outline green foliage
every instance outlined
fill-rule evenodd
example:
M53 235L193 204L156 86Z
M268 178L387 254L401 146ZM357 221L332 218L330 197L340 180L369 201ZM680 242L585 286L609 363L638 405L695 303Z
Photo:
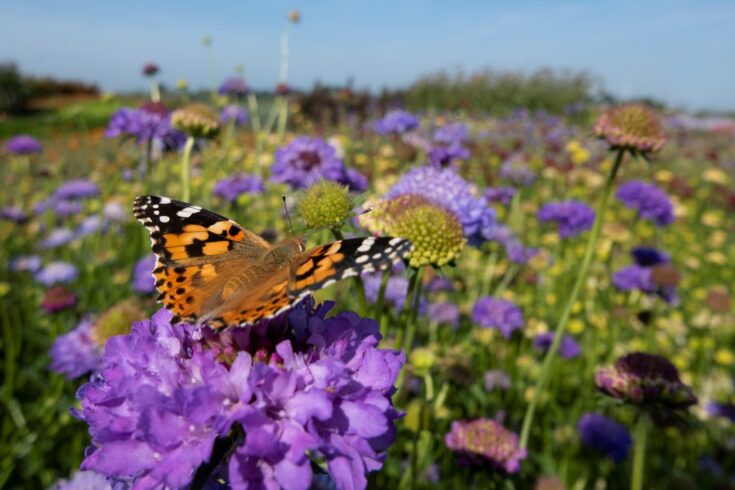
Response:
M21 111L25 108L30 96L30 92L29 88L25 83L15 64L0 64L0 113L16 113Z

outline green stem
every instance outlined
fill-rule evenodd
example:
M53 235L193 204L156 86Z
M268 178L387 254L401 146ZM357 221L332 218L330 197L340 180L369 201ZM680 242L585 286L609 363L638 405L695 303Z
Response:
M287 125L288 115L288 100L286 97L282 97L280 104L280 112L278 118L278 128L277 135L279 143L282 142L285 135Z
M402 342L406 358L409 358L412 348L416 330L416 320L420 302L420 298L422 286L421 276L424 268L418 268L415 272L410 281L404 305L405 321L405 340L401 342L400 334L396 337L396 349L400 348ZM399 373L396 383L396 391L400 393L405 377L406 370L402 369Z
M498 252L497 248L493 247L492 251L482 278L481 279L480 296L486 296L490 293L490 288L497 264Z
M186 141L181 161L181 172L182 194L182 200L185 202L189 202L190 198L190 158L195 139L190 135Z
M151 81L151 98L152 102L160 102L160 91L157 79L153 78Z
M641 413L635 429L634 436L634 447L633 464L631 482L631 490L643 490L643 484L645 461L646 450L649 419L647 413Z
M392 270L389 268L383 271L376 301L374 317L380 326L381 335L385 338L387 334L385 330L385 326L383 323L385 294Z
M613 166L608 176L602 196L596 212L596 218L588 239L586 250L570 295L565 305L558 323L556 327L553 341L545 356L540 375L535 387L532 399L528 406L525 414L520 437L520 446L526 449L536 408L542 393L549 383L552 372L551 368L556 355L573 307L584 283L595 251L595 246L601 230L614 182L626 150L618 150Z
M409 283L402 311L404 316L404 324L407 324L409 319L407 316L411 305L412 296L415 289L419 274L420 269L415 269L409 280ZM403 344L403 339L405 332L402 328L402 330L398 330L394 345L394 349L400 349Z
M509 268L505 274L501 282L493 292L492 296L497 296L503 292L507 288L510 283L515 277L519 269L519 264L512 264Z

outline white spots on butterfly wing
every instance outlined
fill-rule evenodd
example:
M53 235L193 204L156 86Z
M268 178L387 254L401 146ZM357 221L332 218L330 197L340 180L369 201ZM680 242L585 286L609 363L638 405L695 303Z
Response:
M369 260L369 256L365 254L356 256L355 263L360 264L362 264L368 261Z
M394 247L399 245L405 242L405 240L401 238L395 237L396 238L392 238L389 242L388 241L389 245Z
M160 213L158 210L156 210L152 213L154 213L154 215L158 216Z
M202 208L197 206L189 206L177 212L177 216L184 218L188 218L192 215L199 212Z
M163 223L167 223L171 220L170 219L168 216L162 215L164 216L160 216L159 220Z
M368 252L372 247L375 241L375 238L371 237L369 237L364 240L361 245L357 248L357 252L364 253Z
M171 203L171 199L166 197L161 197L159 201L162 204L167 204Z

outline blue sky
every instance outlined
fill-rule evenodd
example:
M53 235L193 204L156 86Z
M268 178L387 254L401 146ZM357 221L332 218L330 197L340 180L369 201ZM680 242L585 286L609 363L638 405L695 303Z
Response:
M302 23L292 30L290 84L308 88L316 81L338 84L352 78L357 88L403 87L421 75L443 69L471 71L484 67L528 71L543 67L590 71L611 92L622 97L650 96L693 109L735 110L735 33L735 1L571 1L329 0L199 0L112 1L106 0L0 0L0 61L15 60L25 72L74 78L97 83L104 89L118 91L148 87L139 72L144 61L155 60L162 68L161 79L170 84L183 77L195 88L209 85L207 55L200 38L208 34L213 37L219 80L231 73L236 65L244 64L249 84L262 88L272 87L278 78L279 44L287 13L294 7L302 12Z

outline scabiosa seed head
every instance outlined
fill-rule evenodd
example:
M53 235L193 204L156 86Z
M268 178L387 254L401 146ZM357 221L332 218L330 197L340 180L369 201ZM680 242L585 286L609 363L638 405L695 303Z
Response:
M409 255L409 265L416 268L427 265L440 267L454 261L461 252L466 242L463 237L461 225L453 214L441 207L417 197L411 204L394 215L389 228L392 235L402 237L411 241L413 248Z
M630 434L625 426L603 415L595 413L586 413L578 421L577 427L582 445L600 452L612 460L617 463L621 463L627 458L632 442Z
M46 292L41 303L41 309L48 313L57 313L73 306L76 305L77 299L76 294L62 285L58 284L49 288Z
M517 435L508 430L499 423L491 419L478 419L469 421L452 421L451 430L445 436L445 444L451 450L459 453L471 461L480 463L484 460L496 468L509 473L514 473L520 471L520 462L528 456L526 450L519 448Z
M288 17L289 21L295 24L299 23L301 19L301 15L300 11L294 9L289 12Z
M41 143L30 135L17 135L6 141L5 148L6 152L13 155L27 155L37 153L41 153L43 150Z
M636 352L619 358L613 366L598 369L595 375L595 382L599 390L609 396L637 405L658 405L673 409L684 409L697 403L697 398L690 388L680 380L678 370L670 361L663 357L646 353Z
M594 210L584 203L579 201L572 200L550 203L545 205L538 211L537 216L542 223L555 222L558 226L560 238L574 237L592 228L596 216Z
M129 299L120 302L104 311L94 323L91 332L92 339L100 346L104 346L109 338L118 335L127 335L130 331L132 323L145 319L145 313L136 299Z
M473 307L471 316L473 321L483 328L491 328L498 329L506 339L511 337L514 331L522 328L524 324L523 311L510 300L488 296L477 299Z
M308 188L301 197L298 207L299 213L306 224L311 228L338 228L350 218L353 205L348 188L335 182L322 180Z
M658 117L648 108L642 104L634 103L611 109L601 114L595 123L593 129L596 136L606 141L611 149L623 149L643 154L658 152L665 144L666 138L662 124Z
M215 136L219 130L219 121L216 115L209 106L199 103L193 103L175 111L171 115L171 123L174 128L196 138L211 138Z

